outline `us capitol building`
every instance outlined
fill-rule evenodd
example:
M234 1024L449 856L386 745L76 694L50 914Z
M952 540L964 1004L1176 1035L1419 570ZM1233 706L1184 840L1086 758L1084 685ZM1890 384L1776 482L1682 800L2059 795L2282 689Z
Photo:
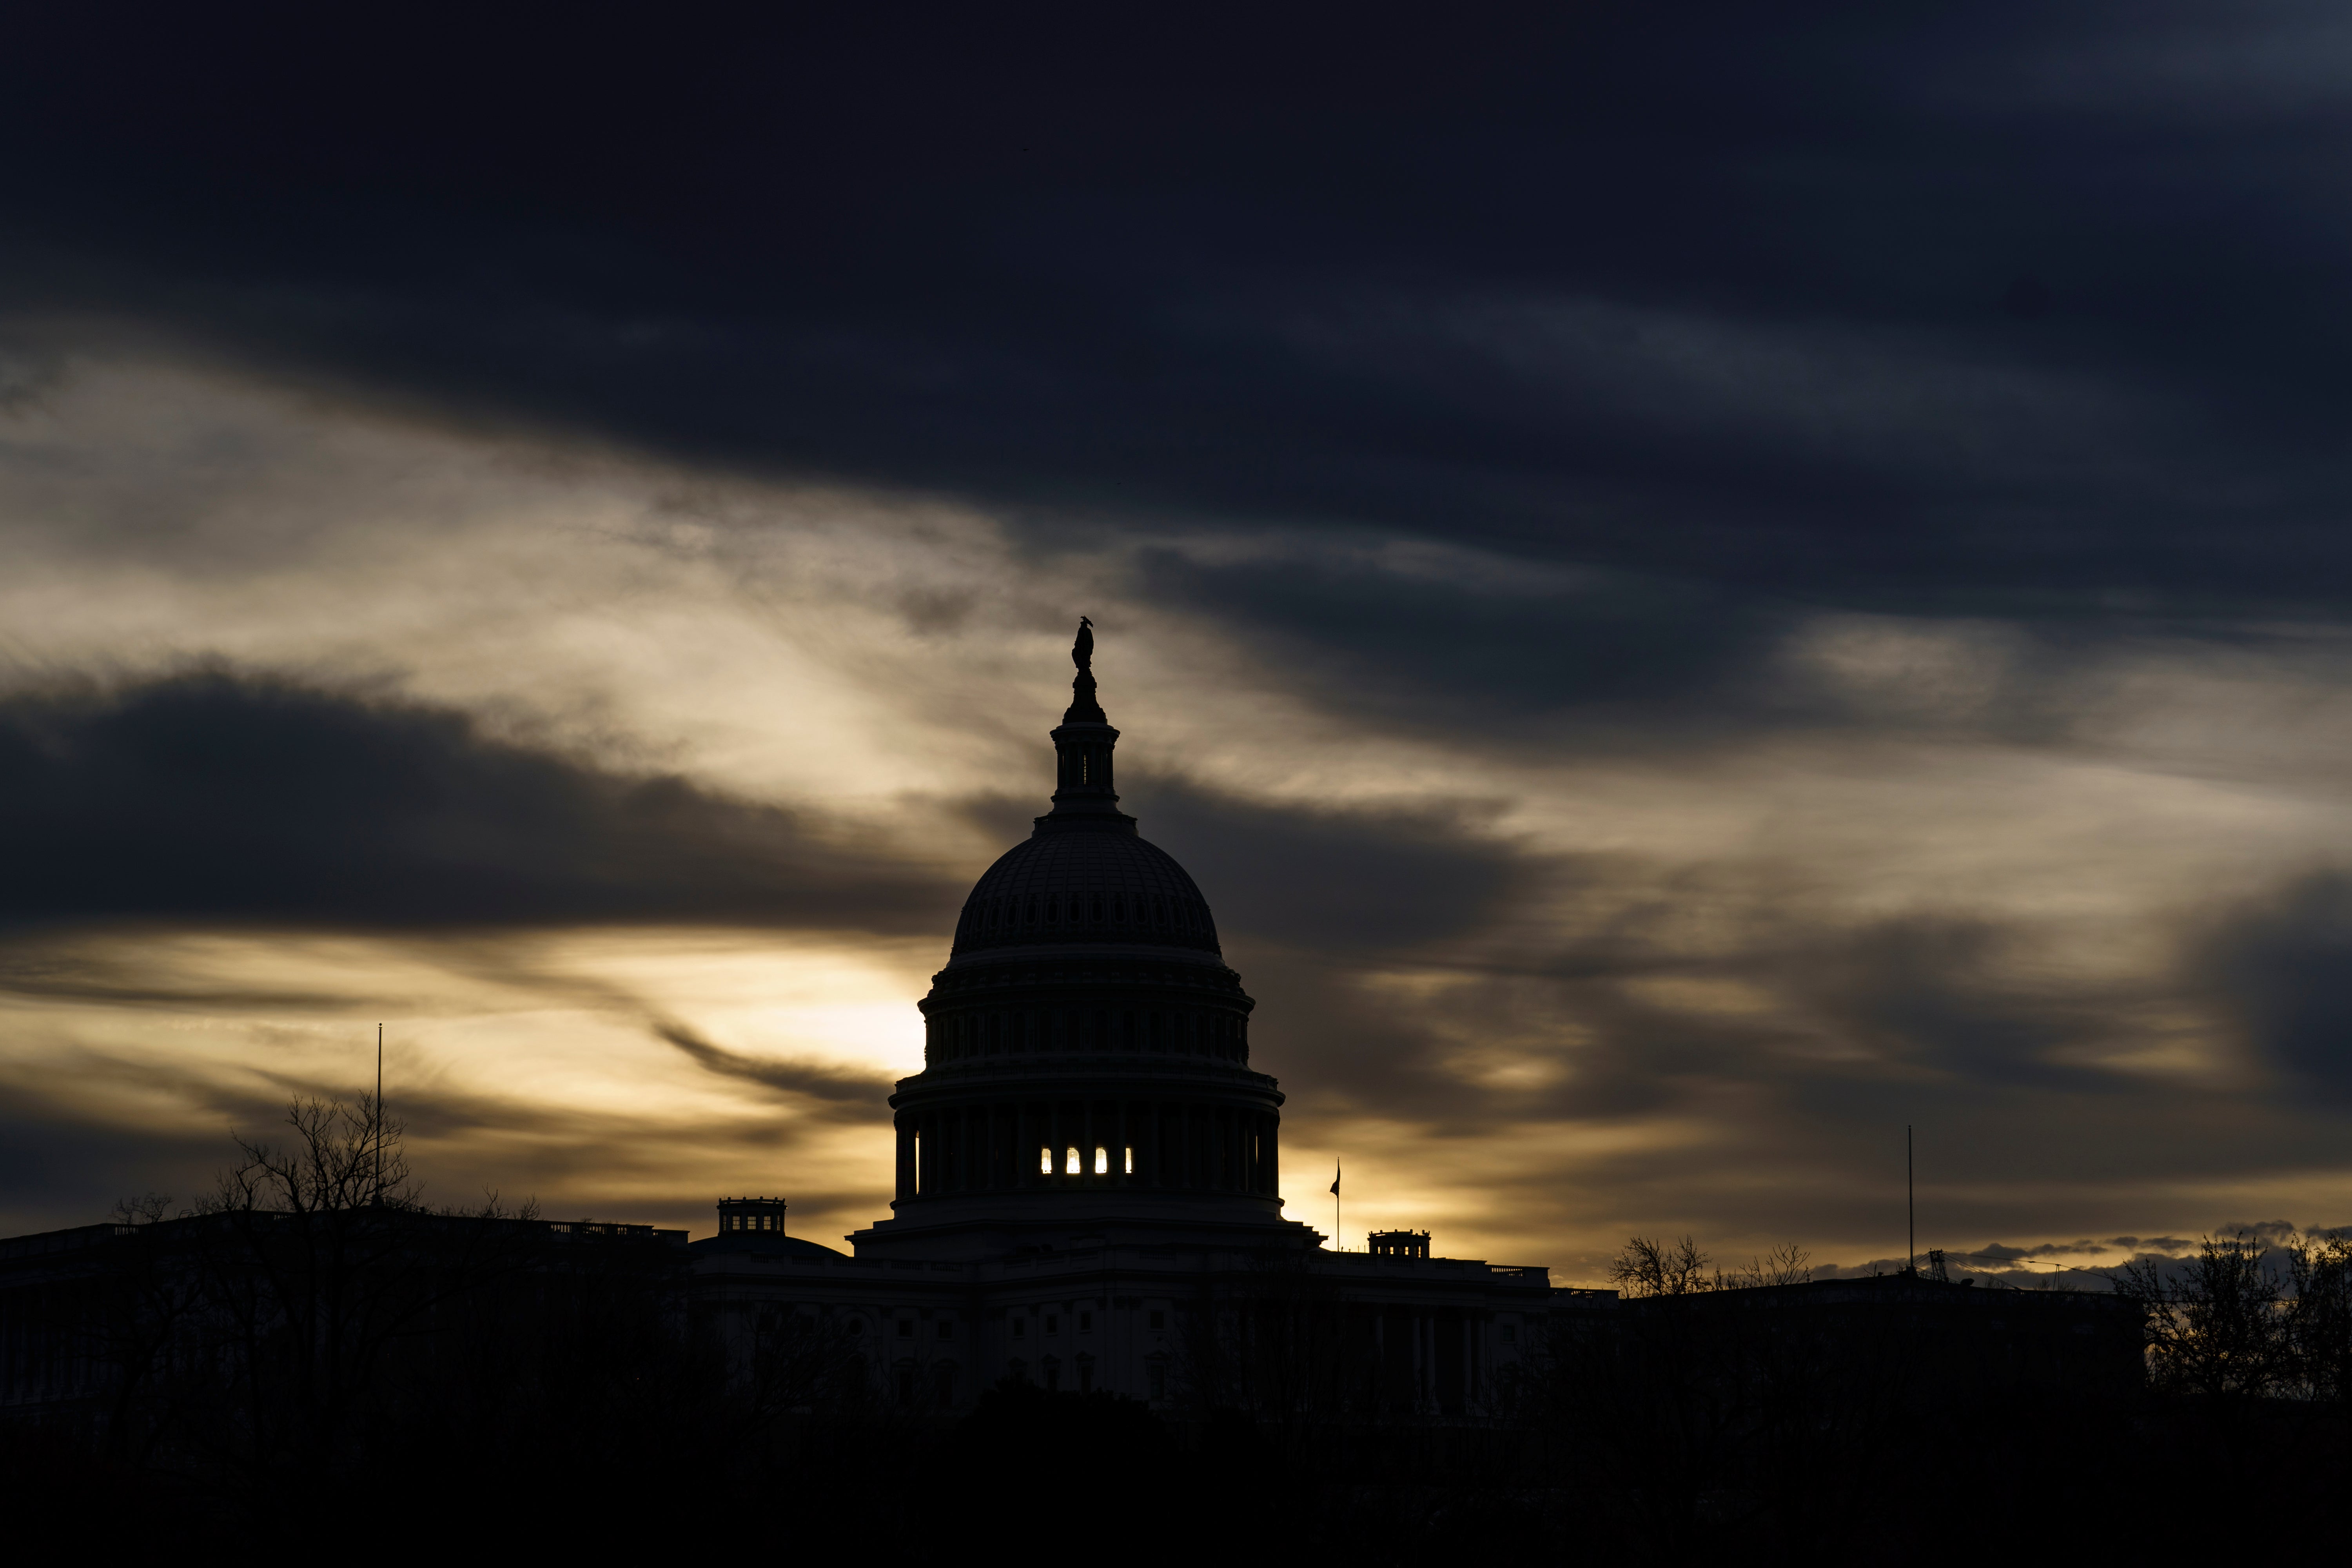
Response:
M1282 1215L1277 1080L1251 1066L1252 999L1223 958L1211 910L1189 874L1118 807L1114 729L1097 699L1090 626L1080 624L1072 702L1051 735L1057 766L1051 809L981 877L961 910L949 958L923 1001L926 1066L893 1094L898 1161L892 1215L850 1236L854 1257L786 1234L782 1198L723 1200L718 1235L690 1246L697 1305L739 1323L788 1317L858 1339L868 1375L901 1403L954 1411L1007 1375L1068 1391L1107 1391L1162 1403L1186 1373L1186 1338L1226 1301L1263 1288L1270 1269L1337 1310L1391 1408L1439 1415L1463 1412L1552 1303L1547 1270L1430 1257L1427 1233L1384 1232L1364 1252L1321 1250L1322 1235Z

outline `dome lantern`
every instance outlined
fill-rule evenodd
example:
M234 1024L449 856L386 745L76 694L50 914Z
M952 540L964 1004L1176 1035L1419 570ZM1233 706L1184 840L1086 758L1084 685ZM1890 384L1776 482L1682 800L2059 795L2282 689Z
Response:
M1068 826L1104 828L1133 834L1136 820L1118 811L1118 796L1113 784L1113 756L1119 731L1109 724L1098 700L1090 662L1094 643L1090 619L1082 616L1071 656L1077 669L1073 683L1073 699L1059 726L1050 732L1056 754L1056 786L1052 798L1054 810L1036 821L1041 832Z

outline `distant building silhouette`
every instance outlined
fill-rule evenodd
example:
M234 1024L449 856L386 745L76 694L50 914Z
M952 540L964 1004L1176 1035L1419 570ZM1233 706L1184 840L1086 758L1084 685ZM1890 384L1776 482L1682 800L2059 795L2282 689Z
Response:
M1430 1255L1431 1234L1426 1231L1391 1230L1369 1234L1367 1250L1373 1255L1381 1257L1426 1258Z

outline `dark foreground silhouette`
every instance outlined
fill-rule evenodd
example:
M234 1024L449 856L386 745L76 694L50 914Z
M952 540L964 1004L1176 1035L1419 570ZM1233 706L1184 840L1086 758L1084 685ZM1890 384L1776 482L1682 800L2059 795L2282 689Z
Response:
M489 1204L462 1215L424 1206L373 1111L297 1105L291 1153L249 1144L214 1197L177 1215L130 1205L113 1226L19 1240L41 1254L0 1315L0 1490L13 1538L204 1557L290 1548L373 1561L465 1549L671 1553L723 1547L897 1564L1024 1551L1117 1563L1286 1563L1836 1561L1875 1552L1926 1559L2219 1550L2340 1557L2352 1467L2352 1242L2294 1250L2283 1275L2255 1243L2213 1242L2177 1277L2126 1276L2113 1298L1998 1293L1928 1279L1701 1281L1698 1267L1628 1271L1629 1300L1564 1291L1520 1359L1450 1410L1398 1380L1368 1321L1329 1276L1271 1253L1241 1290L1186 1309L1162 1401L1001 1383L958 1417L913 1380L880 1375L868 1343L815 1314L696 1295L673 1247L644 1227L554 1224ZM66 1268L56 1254L74 1236L100 1255Z

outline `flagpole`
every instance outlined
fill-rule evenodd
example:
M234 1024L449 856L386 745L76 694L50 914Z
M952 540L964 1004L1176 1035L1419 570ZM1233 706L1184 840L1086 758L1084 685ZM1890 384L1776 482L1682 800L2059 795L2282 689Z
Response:
M1341 1222L1341 1193L1342 1162L1335 1159L1335 1178L1330 1189L1334 1201L1334 1251L1344 1251L1344 1238Z

